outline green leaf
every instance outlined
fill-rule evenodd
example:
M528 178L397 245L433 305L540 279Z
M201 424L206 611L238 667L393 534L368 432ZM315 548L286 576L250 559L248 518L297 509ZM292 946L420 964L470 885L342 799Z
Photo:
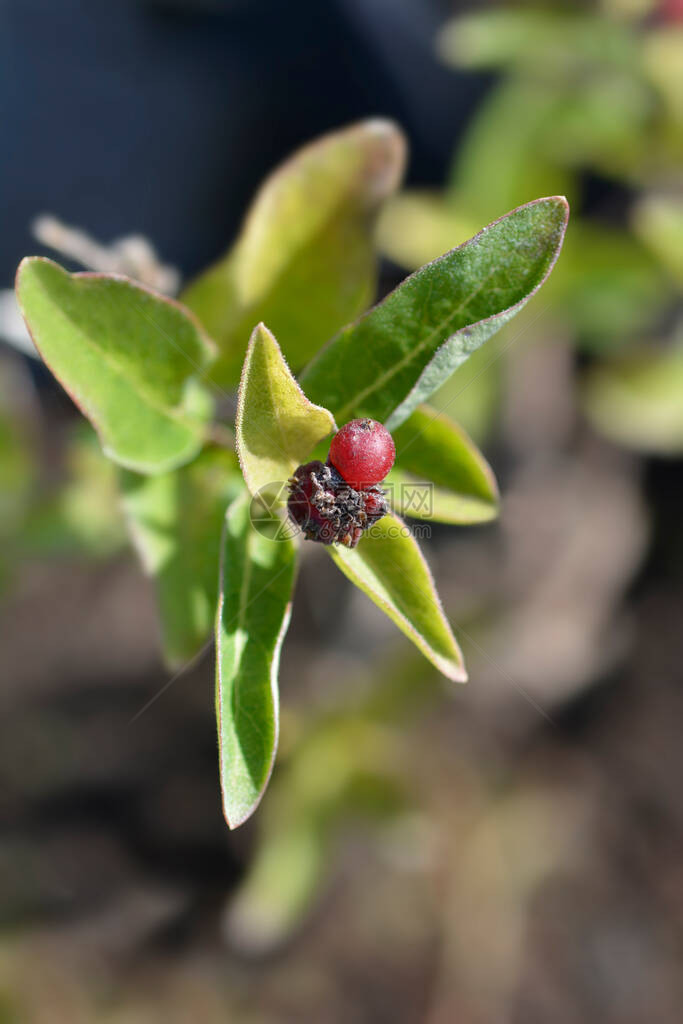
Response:
M635 168L644 163L644 157L651 144L651 125L658 115L657 105L651 87L640 78L636 68L620 69L598 66L592 75L587 75L579 82L573 81L565 85L553 117L545 123L538 145L548 161L570 168L591 167L632 182Z
M569 211L563 196L534 201L515 210L485 228L477 236L411 275L380 304L340 333L307 368L301 379L310 399L330 409L340 424L356 416L369 416L383 422L392 431L461 364L524 306L550 273L561 248Z
M334 419L328 411L309 402L288 368L275 337L262 323L252 333L245 359L239 391L236 424L237 449L244 478L251 493L256 494L265 487L284 484L297 466L304 462L316 444L336 429Z
M164 653L169 666L176 667L196 655L211 633L215 619L218 590L218 569L221 535L227 507L244 486L235 455L222 449L207 449L189 465L165 474L145 477L128 472L123 474L123 504L130 532L146 572L155 579Z
M683 284L683 199L677 195L653 194L644 196L637 204L633 212L633 220L635 232L641 240L657 257L679 284Z
M662 307L668 300L671 289L657 261L636 238L624 231L601 224L590 223L585 219L575 223L568 237L561 265L548 286L548 294L553 300L554 311L572 324L582 345L599 352L610 344L621 345L625 339L651 331L661 316Z
M31 503L32 492L36 489L36 456L32 448L30 433L20 421L9 401L5 401L5 381L0 379L0 536L4 541L12 537L15 531L21 528Z
M497 517L499 507L499 498L495 479L489 465L464 430L447 416L427 406L420 406L393 434L396 450L396 467L387 480L394 510L404 515L454 524L484 523Z
M233 897L227 919L227 932L233 944L242 952L262 955L270 952L287 939L300 923L311 906L329 867L331 836L315 820L277 821L278 828L270 828L250 861L247 873Z
M21 311L43 360L96 429L106 454L122 466L144 473L162 472L188 462L201 448L206 421L211 413L211 398L197 380L212 358L212 345L186 308L127 279L90 273L71 275L51 260L35 257L22 260L17 275L17 294Z
M596 429L617 443L644 452L667 456L680 455L683 451L683 346L680 342L673 350L653 353L644 351L605 365L589 373L583 395L586 413Z
M430 398L430 406L438 412L452 412L456 414L458 423L477 444L481 444L487 439L498 419L502 406L503 380L505 373L507 349L511 341L505 342L506 330L502 330L491 342L474 353ZM507 328L507 334L511 332L514 328Z
M406 808L406 795L397 771L396 747L400 737L389 732L387 718L396 713L394 705L380 724L372 719L372 711L365 706L350 711L346 706L336 706L315 719L307 708L305 730L296 722L300 736L288 751L287 761L271 788L268 803L260 818L258 844L251 855L249 867L233 896L226 919L227 936L241 952L264 954L272 952L299 927L325 884L335 860L335 840L348 819L356 823L362 815L367 825L382 828ZM430 693L431 688L422 668L421 679L413 666L409 687L402 681L413 697ZM422 686L415 687L416 675Z
M461 652L445 617L430 571L417 543L407 527L396 515L388 514L363 536L355 550L333 545L326 549L343 573L375 603L443 674L454 681L465 682L467 677Z
M195 311L221 348L221 357L213 372L218 382L227 388L236 384L248 337L256 322L266 321L275 332L291 365L301 367L337 330L357 316L373 301L376 285L376 262L373 243L374 218L381 202L397 188L405 163L405 142L398 128L386 120L369 120L325 136L296 153L267 179L252 204L238 241L226 256L189 286L182 299Z
M450 177L447 196L449 208L470 218L477 217L479 221L492 219L540 194L568 194L572 200L572 177L565 169L549 159L543 145L556 120L565 99L561 84L552 81L539 88L538 83L514 78L503 79L485 98L458 148Z
M663 20L657 28L653 27L641 38L641 63L643 72L655 87L664 101L667 115L670 119L673 162L672 169L679 170L681 155L680 146L680 132L683 125L683 24L675 24L670 20L666 24Z
M637 39L633 31L613 19L586 14L580 11L559 11L531 9L495 9L458 16L447 23L440 32L437 43L439 55L448 63L459 68L518 68L527 73L540 71L554 78L584 71L587 62L624 67L635 65L638 59Z
M296 549L292 539L272 540L256 532L251 523L249 501L244 497L236 500L228 510L223 534L219 601L216 631L217 657L216 706L224 816L230 828L235 828L249 817L261 799L272 770L278 740L278 705L277 676L280 648L289 621L291 593L295 577Z
M124 520L119 502L118 471L116 466L104 456L95 433L85 420L76 420L70 429L63 458L66 477L57 491L35 502L24 517L21 534L21 546L32 556L78 555L92 558L108 558L125 547L127 540Z
M512 70L484 102L459 150L454 183L461 182L463 208L489 217L541 190L567 192L570 188L569 169L588 165L630 180L646 149L652 154L651 126L658 117L654 92L641 73L642 43L633 31L615 20L575 13L523 10L487 12L459 18L448 25L440 37L439 49L446 62L461 67L509 66Z

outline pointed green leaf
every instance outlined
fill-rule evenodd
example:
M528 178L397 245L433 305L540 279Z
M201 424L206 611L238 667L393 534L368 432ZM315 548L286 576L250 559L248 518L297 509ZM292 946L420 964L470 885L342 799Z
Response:
M189 286L182 299L195 311L220 347L221 357L213 372L221 385L232 388L237 380L247 341L254 324L262 320L273 328L290 363L299 368L342 326L360 314L373 300L376 284L376 261L372 236L375 215L382 200L394 191L402 176L405 159L405 140L396 126L384 120L369 120L325 136L296 153L267 179L253 202L238 241L228 255Z
M399 628L443 674L454 681L465 682L467 677L461 652L445 617L430 571L417 543L409 530L397 516L390 514L382 519L365 534L355 550L333 545L326 549L343 573L392 619Z
M296 549L293 541L283 537L274 541L256 532L249 519L250 503L244 498L239 498L231 505L226 517L222 546L220 589L216 631L217 659L216 699L221 781L224 815L229 826L234 829L249 817L261 799L272 770L278 740L278 702L277 679L280 647L289 621L291 593L295 577Z
M336 429L334 419L327 410L309 402L288 368L275 337L262 323L252 333L245 359L239 391L236 424L237 451L245 480L252 495L271 484L284 484L297 466L304 462L316 444Z
M211 633L216 616L220 540L227 507L244 486L234 453L218 449L207 449L189 465L168 473L145 477L129 472L123 473L123 504L130 532L146 572L155 579L163 645L166 661L175 668L197 654Z
M212 345L190 313L184 307L123 277L94 274L70 274L50 260L36 257L23 260L17 274L17 294L21 311L42 358L97 431L106 454L121 465L143 473L163 472L189 461L201 448L205 425L211 413L211 400L197 379L212 359Z
M512 211L467 242L411 275L380 304L340 333L307 368L301 379L310 399L329 408L341 424L356 416L369 416L384 422L392 431L491 335L510 320L525 304L550 273L561 248L569 211L564 197L540 199Z
M497 517L499 505L498 492L494 476L486 460L462 428L446 415L423 404L393 434L396 450L396 467L388 478L389 492L394 509L403 515L455 524L486 522Z

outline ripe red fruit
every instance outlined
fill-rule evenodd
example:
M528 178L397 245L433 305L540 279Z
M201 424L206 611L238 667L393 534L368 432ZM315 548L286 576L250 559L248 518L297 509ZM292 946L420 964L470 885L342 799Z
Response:
M354 419L342 427L332 440L329 453L329 461L337 470L348 484L358 490L381 483L395 463L395 446L392 437L383 425L369 418Z

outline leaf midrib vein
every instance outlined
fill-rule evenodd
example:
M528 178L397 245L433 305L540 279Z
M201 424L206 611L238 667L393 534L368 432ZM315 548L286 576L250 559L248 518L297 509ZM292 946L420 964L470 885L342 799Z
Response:
M251 549L253 541L250 530L248 529L245 540L244 566L240 588L237 617L237 629L241 632L245 632L244 627L245 616L247 607L247 597L251 581L253 566L253 561L251 555ZM240 688L239 683L240 675L237 671L237 666L235 666L236 675L233 700L234 716L236 721L240 713Z
M468 295L459 306L454 309L426 335L424 339L406 353L404 357L395 363L370 385L358 393L343 406L337 413L339 420L343 419L369 395L381 388L406 366L410 364L424 349L430 345L435 336L447 329L448 325L457 315L463 311L485 286L487 282L496 271L498 267L493 267L480 283L477 288ZM496 314L491 315L494 316L502 314L506 310L501 310ZM463 325L459 330L471 325Z

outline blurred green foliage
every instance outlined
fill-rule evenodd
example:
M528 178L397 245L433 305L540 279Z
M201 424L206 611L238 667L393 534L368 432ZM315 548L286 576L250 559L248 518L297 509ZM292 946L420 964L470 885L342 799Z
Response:
M331 707L310 709L305 718L291 711L283 719L283 758L261 818L260 842L245 879L227 908L226 933L232 944L250 954L264 954L283 944L312 908L322 884L333 874L340 840L352 823L362 824L377 836L389 823L401 824L414 810L411 761L406 755L411 727L439 699L441 688L438 674L424 671L423 663L411 653L374 668L365 680L354 678L348 692Z
M379 225L380 244L388 256L403 266L414 267L464 240L479 220L488 220L538 194L565 193L574 210L562 260L544 292L543 306L550 302L552 318L563 331L569 326L575 346L607 363L592 381L588 414L602 430L606 416L593 417L601 387L612 388L611 370L621 380L626 357L633 401L651 391L649 383L634 387L639 371L627 352L632 349L651 351L658 364L666 366L673 335L668 335L683 274L683 26L667 20L654 3L604 3L593 11L552 4L542 8L508 7L475 12L452 19L440 32L436 48L441 59L454 68L491 71L497 78L459 143L445 189L441 194L418 190L404 192L387 204ZM480 439L486 422L490 427L494 410L490 397L502 367L494 362L470 386L472 367L460 378L457 372L433 405L455 408L459 420ZM681 450L674 400L661 407L655 450ZM650 433L645 430L636 443L637 428L624 404L611 402L610 418L632 420L607 432L647 450Z
M46 442L31 383L15 359L7 358L3 362L0 378L0 588L12 577L17 567L26 560L72 556L105 559L120 550L126 543L125 527L119 505L116 467L103 455L94 431L85 421L76 421L66 432L60 464L55 466Z
M369 120L324 136L299 150L263 183L252 203L238 240L224 257L187 286L181 298L195 312L219 347L219 359L212 369L212 377L221 387L234 388L238 382L244 356L245 340L257 322L264 321L275 334L291 367L299 370L316 353L321 343L363 312L374 299L377 272L373 228L379 205L396 189L402 177L405 160L405 140L396 126L381 120Z

